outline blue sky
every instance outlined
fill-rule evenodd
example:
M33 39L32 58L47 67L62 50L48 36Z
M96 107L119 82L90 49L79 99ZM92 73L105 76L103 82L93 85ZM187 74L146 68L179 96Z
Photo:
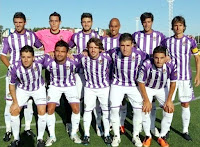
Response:
M62 18L62 22L61 26L76 28L81 28L80 21L80 17L83 12L89 12L93 14L94 21L93 28L99 27L104 29L108 28L108 24L110 19L114 17L120 18L121 26L120 33L126 32L133 33L136 29L136 23L135 18L140 16L144 12L152 12L154 15L154 20L153 29L160 31L167 35L168 35L168 5L167 0L98 0L100 1L92 0L34 0L17 0L19 1L11 0L0 0L0 25L3 25L4 28L15 28L12 22L12 18L15 12L20 11L24 13L28 19L27 28L42 27L49 27L48 18L51 13L55 11L61 14ZM182 15L186 20L187 28L185 33L188 34L197 35L200 31L200 18L197 12L199 8L200 4L200 0L174 0L174 16L178 15ZM139 29L143 29L140 23L139 24Z

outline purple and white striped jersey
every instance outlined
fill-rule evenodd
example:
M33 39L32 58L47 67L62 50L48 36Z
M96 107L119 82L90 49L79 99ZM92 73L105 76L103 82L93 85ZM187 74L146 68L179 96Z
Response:
M177 78L177 70L175 62L171 60L171 61L164 64L162 68L157 68L154 63L153 59L152 58L144 61L139 71L139 74L137 80L138 82L145 83L145 86L155 89L159 89L163 88L167 86L167 79L170 79L170 82L176 82Z
M69 43L70 48L73 48L75 45L77 49L77 54L80 54L83 50L87 48L87 43L89 40L89 39L94 37L96 38L100 38L98 34L93 30L90 32L92 33L86 34L82 31L80 31L77 33L73 34L73 35L70 42Z
M9 76L11 76L10 79L10 84L13 84L13 86L18 78L19 81L17 87L27 91L34 91L39 89L40 87L40 86L44 85L44 81L42 77L42 64L36 61L34 61L32 66L29 68L24 68L24 66L22 64L21 60L18 61L11 65L11 70Z
M103 88L108 87L110 83L109 80L109 66L111 62L112 59L111 58L108 54L104 53L100 53L99 57L96 60L92 59L88 56L86 57L82 55L78 56L77 56L81 62L84 70L85 80L86 78L86 83L85 87L90 88Z
M46 68L50 73L50 85L53 85L57 87L64 87L75 86L75 70L78 63L78 60L72 60L68 58L66 60L64 64L59 64L53 59L48 55L45 54L44 56L40 56L38 59L43 63L44 68Z
M163 41L163 45L169 50L169 53L172 58L175 58L176 63L177 67L177 70L178 80L191 80L192 77L191 72L190 62L191 58L191 54L195 55L199 55L198 54L197 44L195 40L184 35L183 37L179 39L172 36Z
M146 58L146 54L139 49L134 47L132 49L132 54L128 57L124 57L121 52L119 47L109 50L108 52L112 58L114 66L114 70L112 82L113 85L126 86L136 86L136 83L135 83L138 73L139 67L142 63L142 61Z
M139 49L140 49L144 52L149 55L152 55L153 53L154 48L160 45L161 43L165 38L165 36L160 32L152 30L154 31L150 34L145 34L145 32L144 31L140 31L136 32L132 35L133 41Z
M20 58L20 52L21 48L25 46L25 45L34 46L37 48L43 47L42 46L42 44L36 36L34 32L27 30L26 29L24 34L20 34L16 32L16 31L3 40L3 49L1 54L5 56L9 53L10 55L10 64L12 64L19 60Z
M119 39L121 34L117 34L119 35L116 37L109 37L105 36L107 37L102 37L101 39L103 44L104 50L107 51L114 48L119 47Z

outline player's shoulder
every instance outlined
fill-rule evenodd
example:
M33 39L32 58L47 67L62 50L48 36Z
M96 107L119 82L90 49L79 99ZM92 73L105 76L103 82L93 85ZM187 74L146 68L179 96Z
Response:
M60 30L60 33L63 34L71 34L72 36L73 32L69 30Z
M132 34L132 37L134 37L140 34L144 34L144 32L140 30L141 31L137 31Z
M189 35L184 35L184 36L188 41L193 42L197 42L194 40L196 39L191 36Z

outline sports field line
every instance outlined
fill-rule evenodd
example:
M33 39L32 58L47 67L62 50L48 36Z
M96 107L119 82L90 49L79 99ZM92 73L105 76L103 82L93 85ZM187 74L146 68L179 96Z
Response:
M2 76L1 75L0 79L2 79L6 77L6 75Z
M56 124L62 124L64 122L62 120L58 120L57 119ZM195 97L197 98L192 101L195 101L200 99L200 96L197 96L199 97ZM3 126L0 126L0 129L5 129L7 127ZM173 104L176 106L177 105L180 105L180 102L178 102ZM36 126L36 123L31 123L31 126ZM157 110L161 110L163 108L157 107L156 108ZM20 125L23 127L25 127L25 124ZM82 118L81 117L81 119L82 119Z

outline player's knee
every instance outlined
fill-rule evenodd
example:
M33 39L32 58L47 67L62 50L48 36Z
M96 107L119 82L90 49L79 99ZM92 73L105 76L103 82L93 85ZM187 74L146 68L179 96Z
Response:
M73 113L77 114L81 111L79 111L79 107L74 107L72 111L73 111Z
M11 112L11 115L13 116L17 116L21 113L20 112L19 110L15 110Z
M44 115L46 113L46 109L42 109L44 110L39 110L38 113L40 115Z
M187 108L189 107L189 102L185 102L187 103L181 103L181 106Z
M49 115L52 115L55 111L55 107L48 107L47 111Z

